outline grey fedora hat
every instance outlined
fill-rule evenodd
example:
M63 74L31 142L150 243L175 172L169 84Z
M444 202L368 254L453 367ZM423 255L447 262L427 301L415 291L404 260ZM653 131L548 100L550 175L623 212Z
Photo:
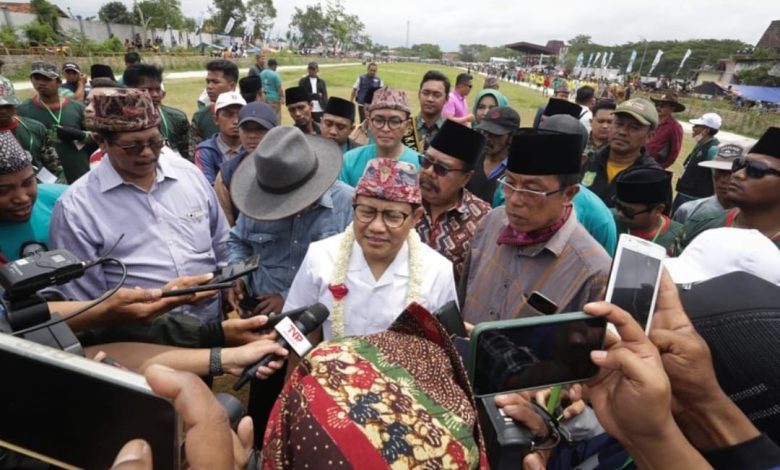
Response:
M241 162L235 172L230 187L231 199L240 212L256 220L277 220L296 214L319 199L335 181L341 169L343 158L341 150L331 141L322 137L305 135L297 127L281 126L270 129L253 153Z

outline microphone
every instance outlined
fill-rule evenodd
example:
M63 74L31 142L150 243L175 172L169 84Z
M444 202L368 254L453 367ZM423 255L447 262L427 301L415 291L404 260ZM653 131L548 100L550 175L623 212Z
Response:
M293 322L289 316L282 319L275 327L279 337L276 342L283 347L293 349L301 358L313 347L305 336L320 327L329 316L330 312L321 302L305 308L304 312ZM260 367L265 366L272 361L280 359L275 353L263 357L256 363L245 368L233 387L235 391L239 390L250 380L255 377L257 371Z

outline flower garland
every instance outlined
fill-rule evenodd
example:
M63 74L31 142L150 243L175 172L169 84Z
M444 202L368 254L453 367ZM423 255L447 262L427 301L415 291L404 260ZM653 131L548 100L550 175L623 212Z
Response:
M349 293L345 283L347 268L351 256L353 244L355 240L353 224L350 224L345 230L340 246L331 282L328 287L333 297L331 312L333 338L338 338L344 336L344 312L343 299ZM406 305L419 299L421 292L422 277L421 240L416 230L411 229L406 239L409 249L409 282L405 301Z

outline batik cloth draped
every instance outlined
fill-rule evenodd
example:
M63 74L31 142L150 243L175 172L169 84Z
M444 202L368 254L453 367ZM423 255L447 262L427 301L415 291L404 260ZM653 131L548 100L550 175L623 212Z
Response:
M288 381L274 408L266 431L262 469L346 468L367 469L487 469L487 464L473 396L462 363L447 335L438 322L421 306L412 303L387 331L371 335L348 337L320 344L306 356Z

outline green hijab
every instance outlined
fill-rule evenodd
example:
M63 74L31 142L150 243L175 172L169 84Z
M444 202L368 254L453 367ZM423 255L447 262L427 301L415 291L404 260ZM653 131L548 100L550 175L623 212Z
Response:
M474 101L472 112L476 116L477 109L481 99L485 96L488 95L492 96L495 100L498 106L509 106L509 102L507 98L499 91L495 89L482 89L477 95ZM472 124L472 128L474 128L480 123L476 119Z

